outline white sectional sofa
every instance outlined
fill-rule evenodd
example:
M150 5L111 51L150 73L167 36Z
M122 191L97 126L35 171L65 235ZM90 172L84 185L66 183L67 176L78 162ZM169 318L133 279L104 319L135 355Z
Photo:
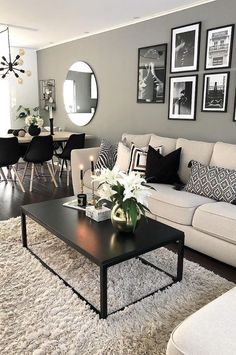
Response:
M172 226L185 232L185 244L191 248L201 252L228 264L236 267L236 206L225 202L217 202L208 198L183 191L177 191L170 185L156 184L152 184L155 190L149 200L149 207L152 213L152 218ZM133 142L139 147L150 145L155 147L162 145L163 149L162 153L165 155L182 146L179 175L184 184L187 182L189 177L190 171L188 164L190 160L196 160L202 163L236 170L236 145L223 143L222 142L212 143L188 140L181 138L176 139L158 136L153 134L137 135L123 134L122 139L126 138L130 143ZM74 150L71 157L73 186L75 195L79 192L79 165L82 163L86 171L84 180L85 186L88 190L91 188L90 165L89 158L92 154L96 160L99 152L99 147L80 150Z
M236 287L235 287L199 310L185 320L175 328L171 335L167 348L166 355L231 355L236 354L236 343L235 339L236 329Z

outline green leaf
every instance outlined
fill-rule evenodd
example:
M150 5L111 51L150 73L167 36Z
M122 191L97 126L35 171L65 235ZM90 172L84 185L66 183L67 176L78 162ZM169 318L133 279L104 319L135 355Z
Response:
M131 203L130 206L129 212L130 218L132 222L133 226L133 230L134 232L137 222L137 217L138 213L136 205L133 203Z

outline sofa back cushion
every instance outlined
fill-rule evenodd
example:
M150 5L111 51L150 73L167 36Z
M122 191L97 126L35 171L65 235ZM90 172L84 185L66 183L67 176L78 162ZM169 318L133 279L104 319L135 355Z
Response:
M126 140L125 141L130 145L130 148L132 143L133 143L138 147L140 148L148 146L150 141L151 135L152 134L147 134L137 135L124 133L122 136L122 141Z
M149 144L151 146L154 148L157 147L162 146L162 152L161 152L164 156L170 153L176 149L176 142L177 140L173 138L163 137L156 135L153 134L151 137Z
M217 142L215 145L210 163L211 166L215 166L222 167L227 169L236 170L236 145L232 144L229 144L221 142Z
M189 179L190 175L190 170L188 167L188 165L191 160L195 160L203 164L208 165L210 164L210 162L214 146L214 143L210 143L198 141L194 141L181 138L179 138L178 140L177 138L176 148L178 148L182 147L181 158L180 160L179 175L180 178L183 183L187 183Z

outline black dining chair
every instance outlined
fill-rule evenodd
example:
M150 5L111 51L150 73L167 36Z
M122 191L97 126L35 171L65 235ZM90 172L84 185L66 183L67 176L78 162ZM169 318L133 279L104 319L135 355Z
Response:
M18 140L15 136L11 138L0 138L0 173L3 179L7 182L7 180L3 170L4 166L8 168L8 175L12 176L11 175L11 170L13 170L16 180L19 184L22 191L23 192L25 192L21 179L14 165L18 163L20 156L20 149L19 145Z
M37 165L44 166L44 163L46 163L48 170L55 187L58 187L54 174L54 168L50 165L49 161L52 160L53 154L53 140L51 135L46 136L39 136L33 137L23 158L26 163L23 175L23 179L24 179L27 169L31 164L30 185L30 192L32 191L34 175L35 171L38 176L40 176L37 169Z
M19 143L20 149L20 155L22 158L25 154L28 147L28 143L21 143L20 145ZM19 131L23 131L22 130L26 132L24 129L8 129L7 133L10 134L16 135L14 133L15 131L18 135Z
M85 135L84 133L82 134L72 134L69 138L62 152L54 155L58 158L61 165L61 169L60 176L61 178L62 175L64 164L66 165L67 179L67 186L69 186L69 176L71 168L71 163L70 165L71 157L71 151L75 149L80 149L84 148L85 142Z

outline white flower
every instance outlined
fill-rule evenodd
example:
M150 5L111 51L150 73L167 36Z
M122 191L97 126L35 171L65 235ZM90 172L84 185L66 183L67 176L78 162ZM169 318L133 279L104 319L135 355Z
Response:
M25 123L28 127L29 126L33 123L33 117L30 115L26 117L25 119Z
M44 121L39 115L37 118L36 116L36 120L38 127L42 128L41 127L43 126L44 122Z
M111 185L105 184L104 183L98 191L98 194L100 198L100 200L103 199L107 199L105 200L111 201L111 196L115 193L110 186Z
M118 178L120 177L120 173L118 169L112 169L114 170L106 169L102 169L100 173L100 175L93 175L93 181L95 181L99 183L99 184L103 184L105 183L111 185L116 185L117 183Z
M147 207L147 197L151 196L151 193L149 188L144 186L143 185L142 189L137 189L133 191L134 198L138 201L137 202Z
M146 207L147 205L147 197L151 195L150 188L147 186L145 186L146 180L142 177L140 173L135 172L131 172L127 174L121 172L116 168L112 170L106 169L102 169L100 175L94 175L92 180L98 182L100 186L98 190L98 194L100 197L100 199L106 199L110 201L114 201L118 200L123 202L127 200L132 199ZM115 191L114 188L120 184L124 189L119 189ZM115 193L116 195L115 200L114 197ZM120 196L117 198L117 194Z

